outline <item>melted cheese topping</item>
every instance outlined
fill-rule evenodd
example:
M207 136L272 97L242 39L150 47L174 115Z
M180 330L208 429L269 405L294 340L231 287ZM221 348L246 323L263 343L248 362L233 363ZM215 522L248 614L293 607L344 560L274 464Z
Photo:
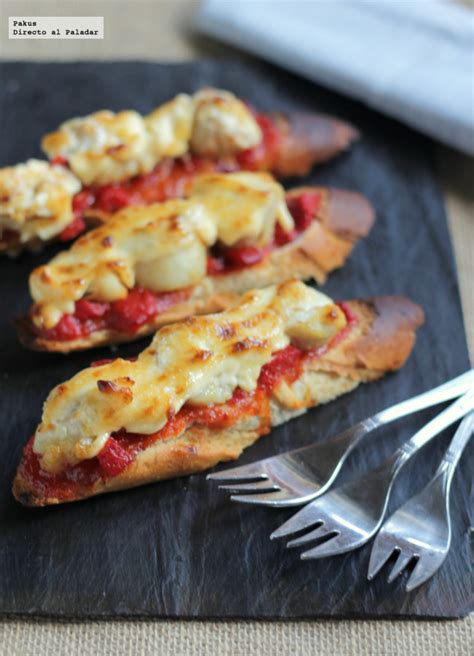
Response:
M272 240L276 222L280 223L284 230L291 231L295 225L286 204L284 188L268 174L260 173L239 172L232 174L209 174L198 176L194 179L189 193L194 200L201 202L214 217L218 225L218 238L226 247L248 244L259 246L267 244Z
M205 89L195 94L194 99L195 108L193 128L191 138L191 151L199 155L212 157L231 156L240 151L257 145L263 138L259 127L246 105L237 99L229 92L211 89Z
M43 328L53 328L64 313L73 313L75 302L87 294L90 299L110 302L126 297L128 290L138 285L156 292L180 289L196 285L205 277L207 268L207 248L218 241L230 246L243 243L266 244L272 239L277 221L286 230L293 228L293 221L286 206L283 188L268 175L261 173L206 174L195 180L188 199L170 201L143 207L128 207L117 213L105 224L78 239L69 250L59 254L48 264L35 269L30 276L30 292L36 303L33 315L36 326Z
M60 166L55 166L43 161L30 159L26 163L0 169L0 233L4 230L12 230L19 234L21 244L36 238L47 240L58 234L73 220L72 205L72 197L82 186L72 173Z
M173 99L157 108L143 120L145 124L151 139L151 148L157 158L168 157L172 158L182 156L188 151L193 129L194 103L192 97L186 94L180 94Z
M307 348L319 347L343 328L346 322L344 313L326 296L296 280L284 284L246 293L234 307L219 314L196 317L165 327L158 331L149 347L140 354L136 362L118 359L108 364L86 369L52 391L45 404L41 423L36 433L33 450L41 456L42 468L56 473L66 466L98 455L112 432L123 428L130 432L150 434L160 430L166 423L170 415L178 412L185 403L201 404L222 403L229 400L237 387L250 392L255 389L262 367L269 362L274 352L303 337Z
M149 172L165 157L179 157L190 151L197 154L217 157L230 155L259 143L262 138L261 130L248 108L230 92L208 89L191 96L182 93L144 117L134 111L123 111L116 114L105 109L85 117L75 118L62 124L57 131L46 135L42 141L42 147L50 159L59 156L66 157L72 170L85 185L104 185Z

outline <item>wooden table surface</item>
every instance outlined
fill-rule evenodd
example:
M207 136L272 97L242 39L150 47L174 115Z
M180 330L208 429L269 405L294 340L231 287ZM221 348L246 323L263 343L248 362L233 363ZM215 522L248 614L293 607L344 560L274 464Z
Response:
M459 622L360 621L288 622L100 622L68 623L64 622L0 621L0 654L16 655L71 654L207 654L259 656L263 654L281 655L294 654L377 654L419 654L424 656L473 654L474 621L472 617ZM246 56L236 50L195 35L191 28L192 16L199 2L195 0L0 0L0 21L1 25L0 58L4 60L138 59L180 61L203 57ZM439 177L443 190L459 275L464 315L471 357L474 362L474 159L439 145L436 150ZM78 41L6 40L8 16L32 16L36 15L53 16L105 16L105 40Z

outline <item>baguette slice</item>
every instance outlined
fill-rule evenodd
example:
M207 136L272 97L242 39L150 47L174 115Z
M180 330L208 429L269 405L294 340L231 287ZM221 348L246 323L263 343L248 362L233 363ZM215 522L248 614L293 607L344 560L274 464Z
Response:
M222 90L204 89L191 96L181 94L143 117L135 111L114 112L104 111L68 121L42 139L42 147L51 163L36 160L0 169L0 252L14 257L24 250L40 250L44 245L57 240L69 241L85 230L88 224L106 220L108 215L128 202L148 204L182 196L187 183L200 172L251 170L272 172L281 177L306 174L314 164L327 160L350 146L358 137L358 132L350 125L336 118L314 113L257 114L232 94ZM132 185L133 202L128 194Z
M203 89L192 96L180 94L145 116L130 110L115 113L104 110L66 121L55 131L44 136L41 145L49 160L66 162L85 187L95 187L126 182L134 178L147 175L164 161L166 170L191 155L194 159L188 163L188 172L192 174L194 165L224 170L258 170L272 172L282 176L304 175L316 164L331 158L349 147L359 136L358 131L351 125L337 118L314 112L260 113L252 110L232 93L217 89Z
M302 372L291 384L282 380L265 399L257 412L243 413L233 425L218 429L196 422L172 438L158 440L139 452L132 463L118 476L104 476L89 487L78 485L66 500L50 494L40 485L35 485L24 473L24 460L20 464L13 485L13 494L20 503L27 506L43 506L82 499L99 494L120 490L205 470L220 462L237 459L244 449L276 426L319 404L326 403L356 388L360 383L373 381L402 367L414 346L416 329L424 322L423 310L407 298L395 296L383 296L365 300L348 301L347 305L355 320L350 330L331 348L317 357L305 360Z
M286 197L290 199L306 192L315 192L322 195L322 203L311 226L296 239L283 247L277 248L261 263L247 268L216 276L208 276L195 288L188 299L155 316L151 321L143 325L133 334L110 329L98 330L85 337L68 341L52 340L38 335L34 329L31 310L29 314L16 321L20 341L28 348L35 350L66 353L108 345L132 341L154 333L161 326L181 320L191 315L217 312L225 309L237 299L240 294L250 289L284 282L291 279L314 280L321 286L330 272L342 266L359 240L368 235L375 220L374 209L367 199L360 193L331 188L299 187L286 192Z

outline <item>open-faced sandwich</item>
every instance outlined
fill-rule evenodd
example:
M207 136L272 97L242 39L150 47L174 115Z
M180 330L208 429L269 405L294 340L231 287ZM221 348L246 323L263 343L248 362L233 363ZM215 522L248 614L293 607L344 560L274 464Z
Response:
M13 485L14 496L24 505L41 506L75 500L204 470L221 461L237 458L244 449L275 426L320 403L327 402L357 387L359 383L371 381L402 366L414 346L416 328L423 322L423 310L406 298L390 296L335 304L328 297L296 280L246 293L237 304L223 313L192 318L161 328L151 343L135 360L98 361L54 389L46 400L41 423L25 448Z
M103 220L126 206L149 204L183 196L190 180L197 174L243 170L272 172L278 176L305 175L314 164L327 159L348 147L358 136L356 130L342 121L319 114L291 113L287 116L257 113L228 91L205 89L192 95L180 94L145 117L134 111L100 111L85 117L71 119L43 138L42 147L52 163L33 161L0 170L0 250L14 256L25 248L35 248L54 239L71 240L84 231L88 221Z
M223 310L243 291L296 278L324 281L328 272L342 265L357 241L369 232L374 218L373 208L361 194L325 188L300 188L287 192L267 173L240 172L227 174L204 174L193 179L187 198L123 209L102 225L79 238L69 249L55 256L49 263L34 270L30 277L30 288L34 303L28 315L18 321L20 337L25 345L40 350L67 352L107 344L129 341L154 332L159 326L193 315Z
M84 117L71 119L43 138L42 146L49 159L67 165L94 197L91 201L93 207L109 212L136 201L134 194L143 195L150 203L181 195L185 181L194 173L236 170L263 170L282 176L307 174L315 163L328 159L348 147L359 135L352 126L333 118L318 114L291 113L287 116L258 113L227 91L207 88L190 95L182 93L145 116L130 110L117 113L104 110Z

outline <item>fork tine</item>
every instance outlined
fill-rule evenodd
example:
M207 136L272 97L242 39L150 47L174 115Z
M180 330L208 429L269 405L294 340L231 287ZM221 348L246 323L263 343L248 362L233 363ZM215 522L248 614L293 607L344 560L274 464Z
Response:
M261 493L245 495L246 494L233 495L229 498L233 501L247 504L267 506L278 505L277 502L293 497L288 491L277 488L273 491L270 491L266 493L262 492Z
M219 485L219 489L226 490L234 492L247 492L268 491L277 491L281 489L271 481L267 479L267 480L258 481L251 483L238 483L223 485Z
M352 547L347 548L344 544L344 540L341 540L341 533L336 533L332 537L322 544L302 553L299 557L303 560L317 559L342 553L352 550ZM328 533L332 533L329 530Z
M270 539L275 539L288 536L299 531L312 526L318 523L319 519L311 504L304 507L283 524L270 535Z
M406 592L410 592L416 588L427 581L438 569L441 563L437 562L435 567L428 567L424 559L419 557L414 569L409 578L406 585Z
M368 574L367 576L368 580L372 580L378 573L391 556L394 549L393 545L384 544L382 540L379 540L380 534L376 539L371 552L369 563Z
M230 480L234 480L257 479L257 478L264 479L269 478L263 469L263 461L246 465L232 468L219 472L215 472L207 475L206 480L221 481Z
M332 538L321 544L301 554L301 560L317 559L342 554L358 548L366 542L366 539L361 538L358 544L348 543L346 537L341 533L336 533Z
M413 554L400 552L396 561L387 579L388 583L392 583L402 572L409 563L413 558Z
M316 528L308 533L298 538L292 540L287 543L286 548L292 548L300 546L319 538L321 538L331 533L322 522L321 525Z

